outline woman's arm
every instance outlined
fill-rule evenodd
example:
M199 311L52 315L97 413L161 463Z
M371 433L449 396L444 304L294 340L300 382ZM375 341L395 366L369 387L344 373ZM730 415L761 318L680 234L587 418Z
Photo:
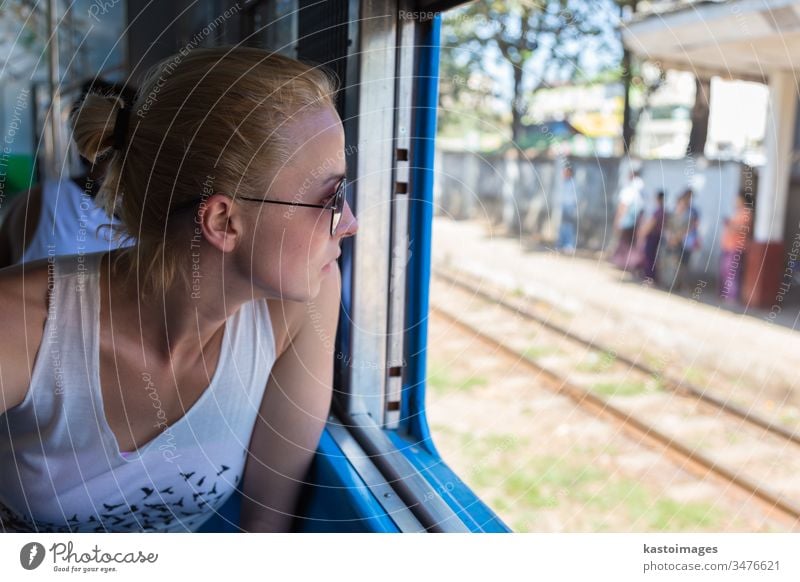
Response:
M246 531L273 532L289 531L294 519L300 493L324 428L331 403L334 356L334 345L340 300L340 276L338 268L323 280L320 292L316 299L306 304L298 304L299 328L284 352L275 363L263 399L251 440L248 459L244 475L244 495L242 507L241 527Z
M48 270L44 260L29 264L26 269L18 265L2 271L0 275L0 319L3 323L3 332L0 336L0 415L23 402L29 388L34 363L42 339L47 313Z
M37 185L25 193L17 195L10 203L0 225L0 268L10 266L19 262L33 237L39 223L41 211L41 185Z

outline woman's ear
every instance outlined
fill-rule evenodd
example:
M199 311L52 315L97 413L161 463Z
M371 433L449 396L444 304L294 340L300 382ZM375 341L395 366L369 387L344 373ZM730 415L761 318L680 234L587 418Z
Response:
M213 246L223 252L233 252L243 239L245 225L241 213L236 212L235 203L231 198L222 194L214 194L201 203L196 217L194 226L196 234L202 233L205 239Z

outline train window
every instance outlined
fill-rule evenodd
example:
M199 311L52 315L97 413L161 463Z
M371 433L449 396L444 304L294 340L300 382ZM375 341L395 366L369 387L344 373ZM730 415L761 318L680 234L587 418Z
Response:
M351 437L394 489L397 496L415 511L399 525L401 530L466 531L470 529L491 529L492 515L471 519L452 491L455 477L451 473L443 474L430 450L424 451L412 431L401 430L409 415L407 388L411 375L407 319L420 316L413 312L412 272L421 270L416 279L423 282L427 251L424 234L418 240L418 256L413 252L414 229L424 229L429 213L424 193L414 198L415 188L422 192L425 185L415 184L415 160L432 159L432 151L420 146L419 131L432 131L431 105L418 103L436 87L418 73L420 67L435 70L435 53L430 42L423 43L429 53L419 50L420 38L436 39L437 31L430 21L423 33L417 21L399 19L396 11L387 11L385 6L363 4L358 34L361 48L357 67L360 82L344 91L345 108L352 102L357 108L343 118L354 129L348 145L349 166L354 168L352 195L361 228L343 262L345 288L337 357L340 370L340 388L329 427L330 436L343 448L350 446ZM350 74L350 60L345 64ZM411 352L416 362L419 354Z
M664 72L650 88L634 142L622 144L625 74L619 67L623 45L618 41L605 44L618 24L612 4L571 3L568 11L531 6L478 2L443 15L439 112L436 152L425 412L433 441L445 462L516 531L789 531L799 513L792 501L800 490L797 449L800 408L787 349L797 349L798 298L794 290L795 243L786 242L773 256L751 234L755 176L745 154L737 160L711 159L691 144L702 121L705 82L688 73ZM796 223L786 216L784 241L798 241ZM636 100L647 81L636 71L630 99ZM555 34L563 20L576 35L567 40ZM739 495L759 502L742 506ZM575 31L582 28L596 33L582 37ZM780 265L788 265L780 288ZM771 291L762 295L765 274ZM718 146L709 133L709 152ZM740 126L730 116L726 127ZM773 265L762 272L760 260Z
M277 2L261 0L248 3L244 8L245 12L241 19L244 40L247 44L270 49L290 57L297 58L298 19L299 13L297 1L285 1Z
M341 266L343 279L342 310L336 346L336 392L327 430L322 440L315 469L316 493L309 495L300 528L306 531L423 531L504 531L508 530L440 460L427 434L423 404L426 302L427 276L429 261L433 150L439 19L401 18L405 11L379 3L330 2L299 5L296 15L297 37L292 45L298 58L321 64L336 74L342 87L337 105L345 128L349 199L359 219L359 235L344 242ZM275 40L254 36L254 43L276 49ZM332 507L354 507L353 514L335 515Z

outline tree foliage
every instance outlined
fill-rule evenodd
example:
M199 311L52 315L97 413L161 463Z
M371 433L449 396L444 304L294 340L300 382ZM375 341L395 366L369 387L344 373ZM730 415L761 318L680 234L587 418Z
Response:
M444 20L442 44L442 79L461 79L469 82L444 81L441 92L442 105L463 103L465 92L471 91L470 82L477 78L490 78L492 83L476 83L483 91L482 99L505 99L509 104L511 123L511 137L515 141L519 138L529 103L529 96L545 83L564 82L587 76L586 68L599 71L619 64L621 48L614 30L620 11L611 0L542 0L538 2L519 0L483 0L448 14ZM507 88L502 86L503 79L494 78L487 71L490 65L498 70L504 67L511 72Z

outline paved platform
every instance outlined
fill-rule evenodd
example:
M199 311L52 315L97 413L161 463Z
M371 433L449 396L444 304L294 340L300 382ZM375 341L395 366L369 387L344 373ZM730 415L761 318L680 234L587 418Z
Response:
M638 282L600 258L562 255L546 249L532 250L528 241L495 234L487 223L436 218L434 224L433 263L466 272L473 276L504 287L515 294L523 293L551 307L569 329L612 349L638 355L651 365L679 373L694 383L712 390L724 385L723 392L735 400L769 410L788 421L800 419L800 332L800 307L790 295L779 313L718 305L716 288L713 282L697 277L695 288L684 295L664 291Z

